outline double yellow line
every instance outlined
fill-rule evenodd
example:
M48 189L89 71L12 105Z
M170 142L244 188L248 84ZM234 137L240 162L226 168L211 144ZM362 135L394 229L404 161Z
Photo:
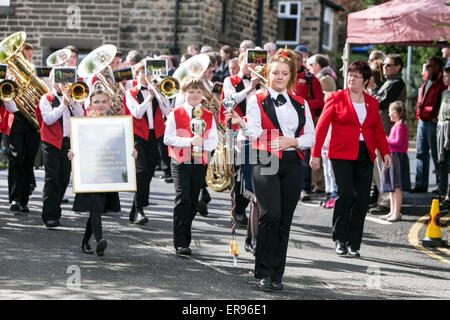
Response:
M426 226L430 216L431 215L427 214L416 221L413 226L412 226L408 235L408 239L411 245L412 245L419 250L429 256L433 258L441 261L445 263L450 264L450 259L445 258L433 251L419 244L419 232L421 228L425 225ZM434 248L443 254L450 257L450 250L446 248L442 248L436 247L438 248ZM446 221L450 220L450 215L445 215L447 216L441 217L441 221L448 222Z

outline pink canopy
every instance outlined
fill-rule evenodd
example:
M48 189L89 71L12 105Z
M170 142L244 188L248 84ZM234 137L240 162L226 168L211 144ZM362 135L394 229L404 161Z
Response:
M450 28L443 26L436 26L437 23L450 23L450 7L445 4L449 0L392 0L385 3L357 12L349 14L347 20L347 38L346 42L352 44L382 44L399 45L422 46L432 46L435 41L439 39L439 46L445 45L450 39ZM443 40L442 36L446 36Z

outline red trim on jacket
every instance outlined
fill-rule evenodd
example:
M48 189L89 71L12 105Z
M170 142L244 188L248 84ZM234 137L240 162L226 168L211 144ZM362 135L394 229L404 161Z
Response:
M262 133L258 139L252 142L252 149L266 151L277 156L278 158L282 159L282 151L273 152L270 147L270 142L278 137L283 136L282 132L278 130L265 112L263 108L262 102L266 99L269 94L268 89L264 92L259 92L256 96L261 115L261 128L263 129ZM289 96L299 103L304 106L306 101L301 97L292 95L288 93ZM301 160L305 160L305 159L302 153L298 148L296 150ZM304 125L298 137L297 138L304 134ZM303 109L303 113L306 122L305 108Z
M174 109L170 112L173 112L176 125L177 136L190 138L194 136L190 128L190 123L191 119L186 111L183 106L179 106ZM187 162L191 162L192 158L191 152L193 148L189 147L181 148L180 147L168 146L168 153L170 157L176 160L181 163ZM201 139L206 140L210 131L212 126L213 113L203 108L202 107L203 113L201 117L206 123L206 127ZM208 156L209 152L203 150L202 155L202 164L206 165L208 161Z
M319 80L313 75L311 79L311 91L314 97L313 99L310 94L309 86L306 79L306 71L301 72L297 74L295 88L295 96L299 96L306 100L311 113L312 119L314 123L316 116L316 111L322 109L324 105L324 94Z
M141 119L138 119L133 116L133 126L134 134L142 138L148 142L149 126L148 121L143 117L148 117L145 113ZM153 124L155 132L155 135L157 139L163 135L165 130L165 126L160 107L158 105L154 114L153 119ZM132 96L139 103L138 98L137 100L137 95L139 91L138 87L134 87L129 90ZM126 93L123 98L124 104L124 115L132 115L126 104ZM152 103L152 101L149 102Z
M372 162L376 159L375 149L379 150L383 158L390 153L386 138L386 134L383 128L378 108L378 101L370 95L364 93L364 99L366 106L367 114L365 120L361 126L350 97L349 88L341 91L331 93L325 103L324 110L323 110L316 126L315 144L313 147L311 156L316 157L320 157L323 144L327 135L330 124L332 129L329 144L328 158L333 159L338 159L353 160L357 159L359 150L359 137L362 132L362 134Z

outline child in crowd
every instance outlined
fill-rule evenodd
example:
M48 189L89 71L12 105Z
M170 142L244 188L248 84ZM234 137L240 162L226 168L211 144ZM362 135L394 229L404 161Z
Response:
M395 123L391 129L390 134L387 138L391 153L392 163L391 167L387 170L383 170L381 174L381 192L390 192L390 212L380 218L391 222L400 221L402 217L400 211L402 203L402 190L409 191L411 187L410 180L409 160L407 152L408 148L408 128L406 122L406 109L404 103L400 101L395 101L390 104L389 111L390 120Z

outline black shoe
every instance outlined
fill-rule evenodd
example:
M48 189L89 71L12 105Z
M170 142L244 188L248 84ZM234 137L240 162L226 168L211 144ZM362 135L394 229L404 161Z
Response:
M427 189L418 187L416 187L412 189L411 188L410 193L426 193L427 191Z
M242 214L240 213L233 212L233 216L236 220L237 226L240 227L246 227L248 223L248 219L245 213Z
M203 216L207 216L208 214L208 209L206 201L200 200L197 205L197 211Z
M104 254L104 252L107 246L107 241L103 239L102 239L97 243L96 252L97 256L103 256Z
M177 248L176 249L176 254L179 255L191 255L191 249L187 247L179 247Z
M65 197L61 200L61 203L69 203L69 199Z
M283 288L284 288L282 283L280 282L272 281L272 286L273 290L283 290Z
M353 247L349 245L347 246L348 254L352 257L360 257L360 252L359 254L358 250L351 248Z
M12 201L10 208L10 211L20 212L20 204L16 201Z
M262 278L258 283L259 288L264 291L269 291L273 290L273 284L271 279L269 278Z
M432 193L438 195L441 193L440 190L440 189L438 186L436 189L432 190Z
M389 213L390 209L386 207L379 205L378 204L375 208L371 208L369 211L369 213L374 214L385 214Z
M173 178L171 177L166 177L165 179L164 177L164 182L169 183L173 183Z
M336 254L340 255L344 255L347 254L347 249L345 245L342 241L337 240L336 243Z
M59 220L49 220L45 222L45 226L48 228L55 228L59 226L60 225Z
M145 215L143 211L138 211L136 214L134 222L134 224L139 225L144 225L148 222L148 218Z
M20 205L20 207L19 211L22 213L29 213L30 211L27 205Z
M81 245L81 249L83 253L88 254L92 254L94 253L91 246L90 247L89 243L82 243Z
M248 243L245 243L244 247L245 251L253 254L254 256L255 252L255 251L252 245Z

